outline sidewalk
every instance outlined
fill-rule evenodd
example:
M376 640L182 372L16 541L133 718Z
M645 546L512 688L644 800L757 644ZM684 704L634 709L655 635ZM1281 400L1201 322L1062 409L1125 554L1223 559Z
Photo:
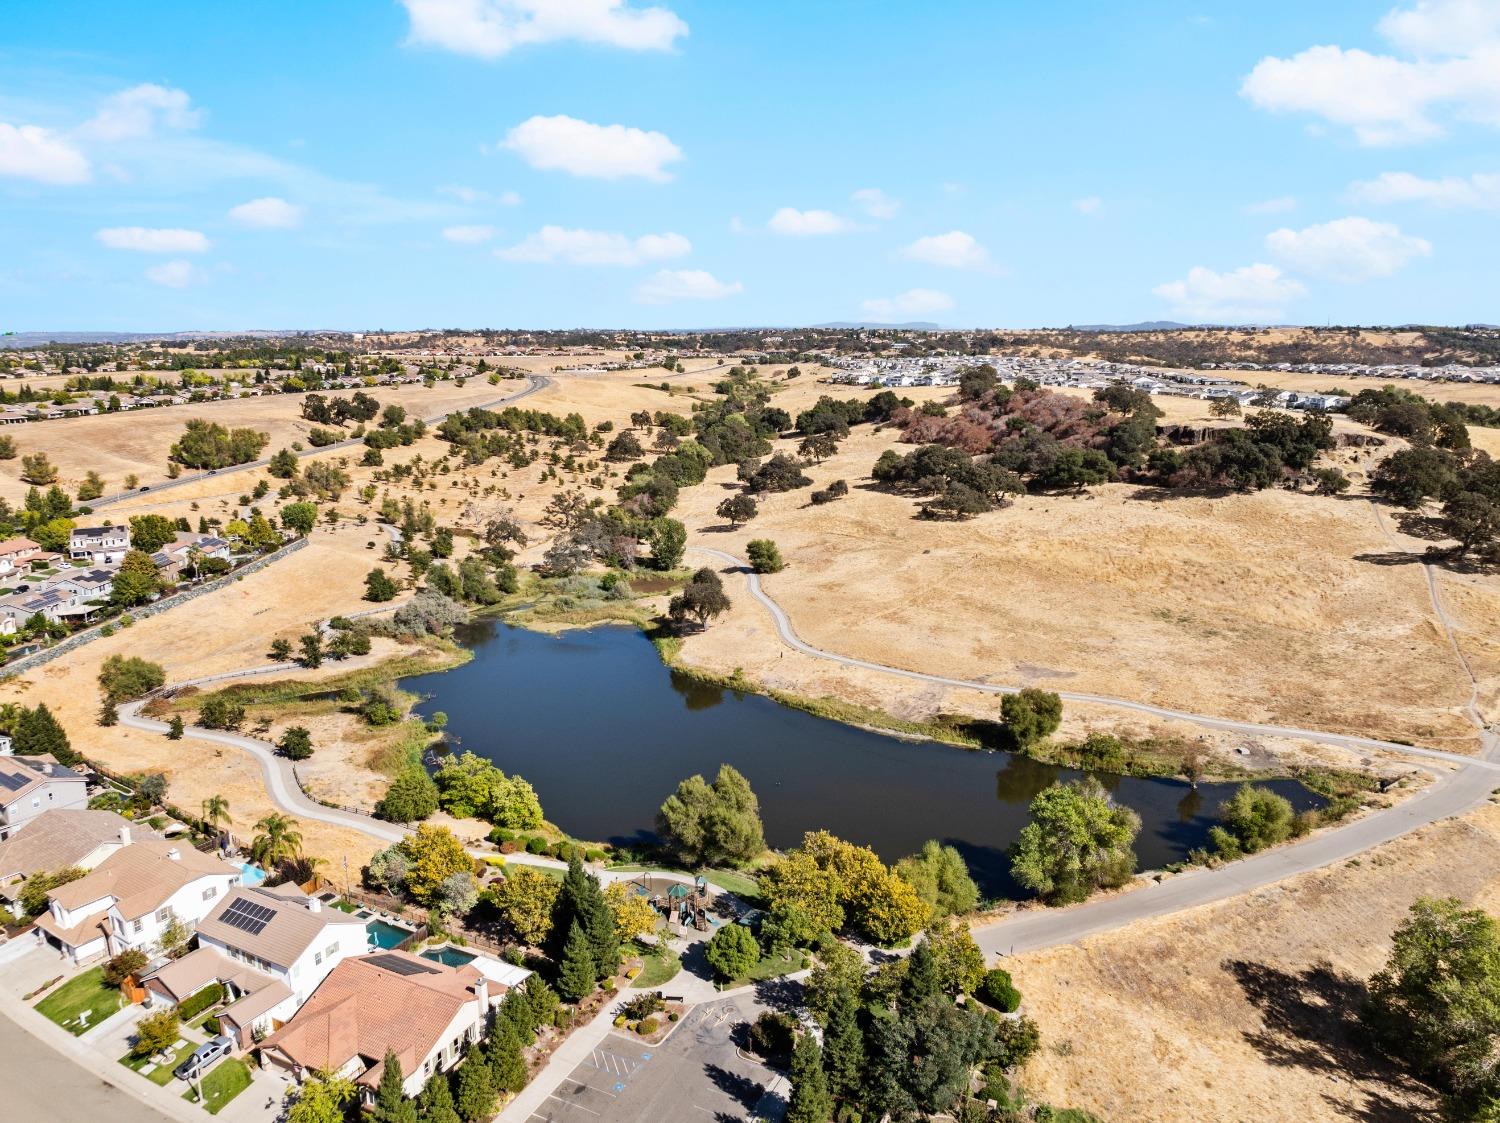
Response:
M545 1066L521 1092L495 1117L501 1123L523 1123L539 1110L545 1102L584 1059L590 1056L612 1030L617 1001L610 1001L604 1005L594 1019L574 1031L552 1055Z

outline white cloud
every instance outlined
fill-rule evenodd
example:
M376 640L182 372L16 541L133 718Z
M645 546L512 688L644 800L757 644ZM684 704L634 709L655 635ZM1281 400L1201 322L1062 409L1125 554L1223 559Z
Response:
M826 210L800 210L790 207L782 207L775 212L767 223L768 229L779 234L799 237L828 235L846 232L854 227L847 219Z
M175 259L148 268L144 274L146 278L156 284L171 288L184 288L199 281L202 275L188 260Z
M901 250L901 256L906 259L949 268L964 269L988 269L991 265L988 251L969 234L957 229L944 234L921 237Z
M197 253L207 252L211 244L202 232L188 229L171 228L119 227L102 229L96 232L97 241L110 248L138 252L164 254Z
M663 304L689 300L717 300L742 293L745 287L739 282L721 282L709 272L698 270L661 270L637 286L634 295L635 302L647 304Z
M303 219L303 209L281 198L268 196L255 199L231 208L228 214L230 219L242 225L259 228L288 229L297 227Z
M892 219L900 210L901 202L891 197L879 188L866 188L855 191L850 199L863 210L869 217L881 220Z
M1477 173L1467 177L1445 177L1441 179L1424 179L1407 172L1385 172L1373 180L1356 182L1349 189L1349 198L1356 202L1378 204L1409 202L1424 202L1441 207L1485 209L1500 209L1500 173Z
M646 262L681 257L691 252L692 246L688 238L676 233L650 234L632 239L623 234L581 229L568 229L548 224L516 245L495 251L497 257L513 262L632 266Z
M1288 195L1268 199L1246 205L1243 209L1245 213L1253 215L1286 213L1296 209L1298 203L1296 198Z
M678 38L688 34L688 25L669 9L657 6L636 7L623 0L401 0L410 17L409 41L493 60L520 46L568 40L618 47L629 50L670 50Z
M439 188L439 193L452 197L469 204L492 203L504 206L519 206L522 202L522 196L514 190L509 190L496 194L464 185L453 185Z
M564 115L548 117L534 116L509 131L502 146L516 153L531 166L543 170L560 170L576 176L610 179L637 176L663 183L673 178L663 167L682 158L682 151L663 133L618 125L598 125Z
M1347 283L1354 283L1393 275L1414 258L1431 256L1432 246L1426 240L1404 234L1395 225L1352 216L1296 230L1282 228L1267 235L1266 244L1269 250L1287 266L1306 275Z
M56 185L83 183L90 178L90 165L85 155L66 139L47 129L32 125L15 126L0 122L0 175L29 179Z
M1225 321L1264 320L1279 317L1287 303L1306 295L1307 289L1298 281L1285 277L1278 268L1269 264L1257 263L1225 273L1219 273L1201 266L1193 267L1185 279L1159 285L1152 290L1154 294L1170 302L1176 314L1195 320Z
M457 225L444 228L441 233L444 239L450 242L461 244L479 244L493 239L497 232L495 227L488 225L478 224L474 225Z
M158 129L185 130L196 128L201 120L202 112L192 107L189 95L183 90L147 83L120 91L104 99L94 117L81 126L77 132L85 139L103 141L118 141L142 139L154 135Z
M1103 202L1099 196L1087 196L1074 201L1072 205L1080 214L1091 215L1098 213L1102 206Z
M1443 107L1461 118L1500 127L1500 5L1493 0L1421 0L1413 6L1389 12L1377 29L1404 57L1326 45L1312 46L1289 58L1264 57L1244 80L1240 93L1258 107L1272 111L1312 113L1331 123L1350 127L1361 145L1387 145L1431 139L1446 131L1435 112Z
M894 297L869 299L862 303L862 312L867 319L879 321L891 321L905 319L915 316L933 315L952 309L953 301L949 295L940 291L921 288L914 288Z

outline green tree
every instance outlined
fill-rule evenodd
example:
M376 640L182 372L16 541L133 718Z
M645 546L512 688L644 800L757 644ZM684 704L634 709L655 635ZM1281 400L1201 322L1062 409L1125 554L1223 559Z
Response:
M1240 786L1232 797L1219 807L1220 824L1210 829L1210 842L1219 854L1229 858L1256 852L1284 841L1292 835L1295 825L1295 816L1291 802L1267 788L1253 786L1247 783Z
M23 709L12 730L13 750L16 755L35 755L50 754L61 763L68 765L76 763L80 758L72 749L66 733L44 702L32 709Z
M432 1075L418 1100L419 1116L422 1123L461 1123L453 1102L449 1074L439 1071Z
M731 526L735 527L754 518L758 512L758 504L752 496L741 492L726 498L718 506L715 513L730 522Z
M1485 549L1500 539L1500 501L1475 491L1463 491L1449 499L1443 506L1442 526L1445 533L1458 542L1457 556L1462 557L1477 549Z
M1389 961L1371 980L1363 1017L1378 1044L1448 1091L1450 1115L1456 1119L1492 1120L1494 1105L1500 1101L1500 1075L1494 1063L1494 1043L1500 1036L1500 926L1481 909L1464 909L1458 899L1419 898L1411 907L1408 918L1395 930Z
M816 1038L810 1032L798 1035L792 1058L790 1103L785 1117L786 1123L826 1123L832 1117L833 1101L824 1067L823 1052Z
M285 730L277 743L280 754L294 761L307 760L313 753L313 747L310 733L305 727L293 726Z
M298 457L289 449L282 449L269 458L268 473L275 478L290 479L296 476L298 469Z
M704 567L694 572L691 579L669 603L668 618L680 627L690 618L701 628L706 626L709 620L728 610L731 604L718 574L709 568Z
M136 516L129 518L130 534L130 544L134 549L150 554L175 541L178 532L175 522L166 516L151 514Z
M115 654L108 657L101 666L98 677L99 683L106 698L115 704L143 697L165 684L165 674L161 665L138 657Z
M386 602L394 599L398 592L398 588L395 583L383 570L376 568L369 571L365 578L365 599L377 603Z
M1024 748L1050 736L1060 725L1062 713L1062 701L1058 694L1034 688L1026 688L1014 694L1007 694L1002 698L1001 713L1007 730L1018 746Z
M682 562L685 551L687 535L685 525L676 519L661 517L652 521L647 538L651 548L653 565L656 569L664 571L677 568Z
M570 927L562 956L557 986L562 997L569 1002L577 1003L593 991L597 981L591 946L580 924L575 920Z
M103 495L105 488L105 482L102 476L96 471L90 470L87 474L84 481L77 487L77 497L80 502L87 502L98 498Z
M170 740L180 740L184 737L185 728L183 719L180 714L173 714L168 724L167 738Z
M499 1092L519 1093L527 1085L529 1074L522 1051L521 1041L509 1020L497 1018L488 1040L486 1050L493 1081ZM510 1005L510 995L506 1002Z
M747 927L737 924L721 925L705 946L705 959L720 979L727 981L742 978L748 974L760 960L760 949L753 935Z
M399 823L410 823L428 819L438 808L438 791L431 777L422 766L414 764L403 769L392 779L385 794L376 806L376 813L380 818Z
M306 668L315 669L321 666L324 655L321 632L313 631L302 636L299 640L300 655L298 661Z
M505 879L489 889L492 902L508 927L520 942L536 947L545 945L552 931L552 915L560 890L559 884L548 876L524 865L507 867Z
M404 1077L399 1059L393 1050L387 1049L384 1057L382 1074L376 1090L374 1106L369 1115L370 1123L417 1123L416 1103L406 1098L403 1088Z
M287 1113L287 1123L345 1123L347 1107L355 1101L357 1091L352 1081L326 1073L316 1073L305 1076L297 1091L297 1097Z
M175 1010L162 1010L139 1019L136 1025L135 1038L131 1048L132 1055L140 1057L169 1051L177 1042L181 1028L180 1018Z
M103 980L110 985L118 986L128 977L134 975L138 976L148 965L149 959L145 952L138 948L128 948L106 961L103 967Z
M298 502L285 505L280 511L282 526L304 537L310 534L317 522L317 508L315 504L307 502Z
M979 901L979 891L962 856L954 847L943 845L935 840L928 840L918 854L902 859L895 867L896 873L913 886L919 896L931 908L934 919L965 914L974 910Z
M190 468L221 468L254 461L269 439L267 434L244 428L230 430L220 424L201 419L192 419L187 422L183 434L170 450L171 458Z
M730 765L723 764L711 786L700 774L684 779L659 809L657 822L659 831L682 860L694 866L719 862L744 863L760 855L766 847L759 812L758 799L744 776Z
M1121 886L1133 875L1137 861L1132 845L1141 823L1134 811L1115 805L1098 780L1091 778L1050 786L1032 800L1029 810L1031 820L1011 848L1011 872L1019 883L1036 892L1051 905L1081 901L1096 889Z
M111 599L114 604L127 607L145 603L161 590L160 576L150 556L138 550L133 549L127 552L112 581Z
M756 539L748 542L746 548L751 567L757 574L766 574L779 572L785 568L785 563L774 541L767 539Z
M250 848L251 857L265 869L274 869L285 863L302 857L302 841L298 821L280 813L272 813L254 824L258 833L253 837Z
M831 1093L843 1102L857 1099L861 1089L865 1059L864 1036L859 1023L859 1006L856 988L841 984L833 989L825 1017L823 1060Z
M498 1096L493 1081L490 1068L480 1050L473 1050L459 1066L455 1108L465 1123L479 1123L490 1118L494 1113Z
M199 705L197 723L207 729L235 730L244 722L246 708L228 693L216 693L203 698Z
M278 637L271 642L270 649L270 658L277 662L285 662L290 658L293 650L290 640L283 637Z
M435 898L447 878L456 873L470 873L473 863L460 840L449 829L424 823L398 845L409 862L405 877L406 892L420 904L426 904Z
M21 477L24 481L36 485L45 485L55 483L58 478L58 472L44 451L23 456Z

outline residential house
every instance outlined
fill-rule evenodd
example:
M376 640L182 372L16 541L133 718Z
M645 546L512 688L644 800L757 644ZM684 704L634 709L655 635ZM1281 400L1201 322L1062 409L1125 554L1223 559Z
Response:
M84 809L88 801L86 778L45 755L27 756L0 756L0 842L6 840L19 829L50 811Z
M120 564L130 547L128 526L110 526L106 527L80 527L73 530L70 537L69 556L75 560L86 560L97 566Z
M300 1080L308 1073L330 1071L357 1083L363 1103L370 1103L383 1071L387 1050L400 1060L405 1095L416 1096L434 1072L450 1070L468 1048L484 1037L490 1006L503 995L492 995L489 979L472 965L454 967L405 952L384 951L340 962L293 1018L261 1044L262 1064Z
M166 545L152 555L153 563L168 581L176 581L183 572L191 568L194 555L203 560L213 559L232 562L232 546L227 540L206 534L180 532L172 543Z
M111 597L115 570L103 568L93 568L85 570L72 570L48 584L45 590L52 592L67 593L81 604L96 603L107 600Z
M100 599L97 595L66 586L60 582L50 582L39 590L0 598L0 634L14 634L32 617L39 614L50 623L90 618L98 609Z
M72 868L91 870L112 854L136 840L158 840L159 836L148 828L135 824L112 811L69 808L48 810L16 829L7 840L0 842L0 903L10 907L18 900L26 881L39 873L51 873Z
M158 945L164 931L177 920L192 930L241 879L241 869L199 852L184 843L145 840L119 850L79 880L54 888L49 894L49 910L37 920L38 942L49 944L75 963L117 954L128 948L150 949Z
M369 938L364 921L337 909L325 908L320 898L305 895L294 884L270 888L235 888L197 925L198 949L142 980L152 999L176 1004L216 982L222 984L233 1001L219 1016L221 1031L235 1040L240 1047L248 1047L256 1033L269 1031L290 1019L336 966L345 959L369 951Z
M25 537L17 537L0 542L0 578L16 572L25 572L30 564L30 560L40 552L40 546Z

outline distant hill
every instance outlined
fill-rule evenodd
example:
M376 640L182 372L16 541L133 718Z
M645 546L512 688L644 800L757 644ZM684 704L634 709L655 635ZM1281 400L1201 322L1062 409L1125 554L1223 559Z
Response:
M942 330L941 325L933 322L919 322L890 323L872 322L832 322L809 325L814 330L838 330L869 329L935 331Z
M297 330L246 330L242 331L119 332L59 331L25 331L0 335L0 347L25 349L50 343L69 344L127 343L152 340L183 341L207 339L260 338L275 338L307 334L320 334Z
M1199 326L1170 321L1151 321L1122 325L1098 324L1069 325L1070 330L1102 332L1140 332L1177 330L1188 329Z

